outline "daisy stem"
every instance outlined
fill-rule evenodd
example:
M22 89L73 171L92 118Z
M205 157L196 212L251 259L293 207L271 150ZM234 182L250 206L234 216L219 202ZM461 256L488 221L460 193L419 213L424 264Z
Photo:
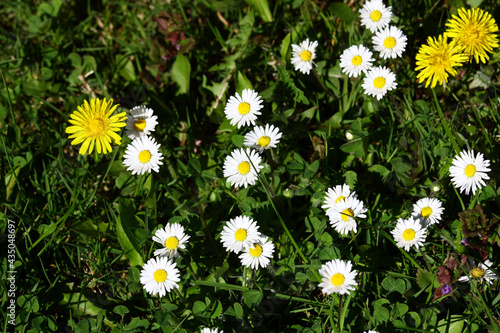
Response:
M420 246L418 249L419 253L420 252L426 263L427 268L430 273L432 270L427 258L426 257L424 253L421 248Z
M450 128L445 118L442 110L440 106L435 92L434 89L431 89L439 116L443 127L444 127L445 131L451 142L456 153L456 154L460 154L460 149L455 139L455 138L451 132Z
M337 333L338 331L337 327L333 319L333 308L337 297L334 293L333 298L330 307L329 314L330 324L334 333Z
M178 289L179 288L173 288L178 295L179 295L182 300L184 304L187 304L187 302L185 298L182 294Z

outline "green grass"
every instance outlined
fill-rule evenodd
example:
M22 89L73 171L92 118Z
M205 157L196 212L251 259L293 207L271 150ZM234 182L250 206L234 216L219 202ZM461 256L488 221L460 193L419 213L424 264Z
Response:
M227 332L364 332L500 332L499 285L471 284L457 281L465 274L457 263L465 256L493 262L492 270L499 275L500 201L497 180L499 172L499 51L495 49L488 64L465 64L444 88L426 89L416 80L415 57L422 43L444 31L446 20L461 7L473 2L496 17L500 17L500 1L384 1L395 13L394 23L409 37L402 58L377 62L390 66L397 76L398 87L379 101L363 93L362 79L347 78L341 73L339 55L349 46L361 43L371 47L371 33L361 26L357 11L363 3L303 0L253 1L124 1L38 1L4 0L0 9L0 200L1 254L8 245L8 219L15 223L16 330L22 332L198 332L201 327L217 327ZM65 131L70 114L91 97L112 98L122 112L142 104L154 109L159 123L154 134L165 158L159 172L134 177L122 164L128 137L108 155L78 155L79 146L72 146ZM265 101L259 121L276 125L284 133L278 148L263 154L264 167L257 185L236 189L226 183L222 169L226 156L241 145L247 129L231 126L223 113L227 98L246 88L254 88ZM181 274L179 289L162 298L147 294L140 282L141 267L159 246L150 239L157 229L171 222L181 223L191 237L186 249L176 261ZM260 270L243 269L237 255L226 253L219 238L224 222L241 214L250 215L276 246L270 266ZM439 198L445 209L441 223L429 228L424 248L407 252L396 246L391 233L398 219L410 217L415 201L428 196ZM321 206L328 187L348 183L368 209L367 218L358 222L358 232L343 236L333 229ZM460 194L450 181L448 169L457 151L472 148L491 161L490 181L475 195ZM320 265L336 258L351 261L358 272L356 289L348 295L325 295L318 286ZM306 75L296 72L290 62L291 46L307 38L319 41L314 73ZM461 245L469 209L477 213L479 204L484 214L469 226L469 246ZM449 272L453 293L437 297L444 271ZM4 283L0 311L7 319L9 283ZM2 254L2 280L7 282L10 261ZM4 332L14 329L5 321Z

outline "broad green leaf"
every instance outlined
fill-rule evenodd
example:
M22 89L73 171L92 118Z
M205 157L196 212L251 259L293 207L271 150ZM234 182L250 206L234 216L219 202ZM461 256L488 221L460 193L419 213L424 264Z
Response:
M239 148L243 147L244 142L245 138L243 135L240 135L236 134L232 136L231 139L234 145Z
M133 229L137 228L138 223L130 200L122 198L119 202L119 216L116 223L117 237L126 257L129 259L131 266L143 266L144 262L142 256L140 255L139 248L134 235Z
M311 179L317 172L319 168L319 160L315 160L313 163L308 166L304 172L303 177L309 179Z
M377 164L376 164L367 169L371 172L373 172L377 173L382 176L382 180L386 180L384 179L389 175L390 171L385 167L381 165Z
M113 312L123 317L126 314L130 312L129 310L126 306L122 305L119 305L114 307Z
M266 22L272 22L273 20L272 14L270 10L269 5L267 0L245 0L248 4L252 6L259 14L265 23Z
M63 293L63 298L59 304L64 307L69 307L78 313L80 316L85 315L93 316L97 316L99 312L105 313L105 310L97 307L91 302L81 293Z
M408 326L417 328L419 327L421 323L421 319L417 312L408 312L405 316L405 321Z
M183 55L177 55L177 56L171 70L172 80L178 84L179 88L177 94L187 94L189 90L190 82L191 66L189 61L187 57Z
M418 269L416 274L418 286L422 289L426 289L428 291L433 288L435 288L439 287L439 281L438 283L436 274L431 273L424 269Z
M394 171L402 173L406 172L410 170L411 170L412 166L404 161L402 157L397 157L393 159L392 158L391 163L394 169Z
M149 327L149 323L148 319L141 319L137 317L136 317L132 319L130 323L125 326L124 329L125 331L134 330L138 328L144 328L144 329Z
M352 188L354 188L357 182L357 173L351 170L347 170L344 175L346 184L347 184Z
M258 305L262 300L263 296L261 291L251 289L253 290L248 290L243 293L244 301L246 305L250 308L254 308L253 307Z
M238 71L237 76L236 87L236 91L240 92L240 93L245 89L253 89L253 87L251 81L247 78L245 74L240 71Z
M390 277L386 277L382 282L382 285L384 289L388 290L389 292L396 291L402 294L404 293L406 289L406 285L404 281L401 279L395 279L389 276Z
M244 314L243 308L240 303L234 303L234 306L233 304L235 314L238 319L242 319Z
M334 15L339 18L345 21L346 24L348 25L352 24L357 17L357 13L352 11L350 7L340 2L335 2L331 3L331 10Z
M393 317L398 318L398 317L402 317L408 312L409 308L406 304L397 302L394 306L393 309Z
M362 149L363 145L362 139L360 138L356 138L340 146L340 149L344 152L349 153L353 153L359 149Z

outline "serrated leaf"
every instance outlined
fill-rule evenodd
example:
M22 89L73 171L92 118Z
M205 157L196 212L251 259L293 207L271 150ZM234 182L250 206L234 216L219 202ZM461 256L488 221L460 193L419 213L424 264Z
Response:
M277 66L278 75L285 85L293 92L295 100L303 103L307 105L309 105L309 101L302 90L297 87L286 69L282 66Z

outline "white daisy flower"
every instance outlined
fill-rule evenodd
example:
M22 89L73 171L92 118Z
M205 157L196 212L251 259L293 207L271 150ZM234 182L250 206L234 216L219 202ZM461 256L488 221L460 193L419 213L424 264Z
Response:
M484 179L490 179L486 172L492 171L489 169L490 161L485 159L482 153L478 153L475 158L473 149L472 151L461 151L460 156L456 155L452 162L453 165L449 168L450 175L452 178L451 180L456 188L458 188L462 193L465 189L467 196L472 188L472 194L475 194L477 189L479 189L483 186L486 186Z
M441 222L441 216L444 210L442 206L442 202L435 198L430 198L426 197L419 200L413 205L413 210L412 214L415 218L420 220L423 226L427 227L427 226Z
M328 188L326 194L324 203L322 207L329 215L332 211L333 207L337 205L341 201L351 196L357 197L355 191L351 191L349 185L345 184L341 185L338 185L333 188Z
M470 277L474 280L482 282L484 281L489 284L493 284L493 280L498 279L498 278L495 274L490 268L492 265L491 261L487 260L483 263L476 264L473 259L469 258L464 266L464 270L465 270L467 274L459 278L459 281L466 282L470 281Z
M265 149L276 148L276 146L279 142L282 135L278 128L272 125L266 124L265 128L261 126L256 126L253 130L245 135L245 139L244 144L247 146L258 149L261 153Z
M176 263L166 257L153 257L144 265L140 275L141 275L140 280L147 292L153 295L159 294L159 297L163 297L174 288L178 288L177 282L180 282L179 271L176 267Z
M391 231L391 235L392 234L396 242L398 247L403 248L408 252L413 244L417 249L421 246L423 246L423 242L425 241L427 228L422 226L418 220L414 220L412 216L407 219L399 218L396 225L395 229Z
M382 0L372 0L366 2L364 6L359 10L361 18L361 24L367 28L373 33L380 29L385 28L390 23L392 14L391 6L387 7L383 4Z
M128 167L127 170L132 172L132 174L143 174L152 170L159 172L159 166L163 164L161 161L163 157L159 151L160 145L152 138L148 136L143 136L135 139L128 145L124 155L124 159L123 164Z
M358 77L362 72L365 73L372 67L372 63L374 60L372 57L373 53L368 49L362 45L353 45L347 49L341 54L340 59L340 67L342 68L342 72L346 74L350 77Z
M137 106L130 110L130 115L127 120L126 128L126 135L133 140L135 138L148 135L155 130L155 126L157 125L157 116L153 116L153 110L142 105L141 106Z
M355 218L366 218L366 214L364 214L367 210L364 206L363 202L359 200L354 196L351 195L340 201L332 206L332 207L327 213L330 219L331 225L341 234L345 235L351 230L357 233L357 223Z
M316 57L315 50L318 45L318 41L309 42L309 38L297 45L292 43L292 57L291 61L294 66L296 71L300 71L304 74L309 74L312 68L314 63L313 61Z
M255 125L255 121L261 113L259 110L263 108L262 99L254 90L250 89L244 89L241 96L237 93L233 96L230 97L226 105L224 112L229 120L231 125L236 125L237 123L238 128L249 125Z
M204 328L202 329L201 329L200 333L223 333L223 330L219 331L218 328L211 329L209 328Z
M258 178L257 173L264 167L260 165L261 157L255 150L248 148L245 150L242 148L233 151L231 155L227 157L224 163L223 170L224 175L231 184L235 186L245 186L245 188L249 185L254 185Z
M243 250L244 247L249 247L260 239L261 233L257 230L259 229L257 222L247 216L239 216L235 218L230 220L224 227L221 233L221 240L226 250L231 252L238 253Z
M259 269L259 266L263 268L267 267L273 255L274 251L274 245L272 241L268 240L268 236L262 236L258 241L254 243L250 246L243 249L243 253L239 257L243 266L254 269Z
M184 234L184 227L176 222L172 224L168 224L162 229L158 229L152 239L156 242L160 243L163 247L163 248L155 250L154 255L157 256L164 256L173 259L179 257L178 249L185 249L185 244L191 236Z
M345 294L349 294L351 289L353 291L356 284L355 278L358 272L352 269L352 265L350 261L344 261L337 259L329 261L320 268L319 272L322 277L322 283L319 284L319 287L323 288L323 293L329 294L334 293Z
M405 49L407 42L407 38L400 29L394 26L389 26L384 29L377 32L373 37L373 42L375 50L380 52L380 56L384 58L384 59L401 57L401 56Z
M397 85L396 81L396 77L394 73L385 67L373 67L368 71L366 76L363 81L362 87L364 88L366 94L375 97L379 100L387 93L387 91L395 89Z

